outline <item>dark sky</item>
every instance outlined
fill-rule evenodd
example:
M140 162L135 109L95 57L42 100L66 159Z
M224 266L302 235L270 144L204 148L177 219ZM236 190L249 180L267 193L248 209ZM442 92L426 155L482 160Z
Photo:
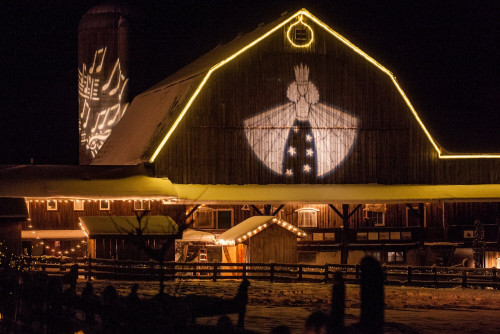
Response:
M466 1L460 0L420 1L367 1L353 0L331 1L268 1L188 0L179 1L153 0L149 1L121 1L133 5L142 12L144 20L142 40L147 47L143 59L152 69L140 85L145 88L154 84L219 44L228 42L241 32L250 32L261 22L268 23L274 21L285 11L292 12L304 7L355 44L393 72L435 138L450 151L500 152L500 80L499 76L500 10L499 0ZM1 43L0 62L0 163L26 164L33 156L35 163L78 164L77 39L78 23L83 14L101 1L73 0L9 0L4 0L0 6Z

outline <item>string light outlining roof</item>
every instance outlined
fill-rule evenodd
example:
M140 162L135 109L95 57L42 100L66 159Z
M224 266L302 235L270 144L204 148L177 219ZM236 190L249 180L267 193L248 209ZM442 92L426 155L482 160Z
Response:
M393 73L383 66L344 37L317 18L305 9L301 9L265 33L230 56L224 59L210 68L199 85L191 96L179 115L150 157L149 162L153 163L160 152L179 124L213 73L215 71L239 56L291 22L296 18L303 22L304 17L312 21L325 30L341 42L375 66L389 77L398 91L426 136L437 153L440 159L500 158L500 153L486 154L449 154L442 148L438 144L427 129L407 96L397 81Z

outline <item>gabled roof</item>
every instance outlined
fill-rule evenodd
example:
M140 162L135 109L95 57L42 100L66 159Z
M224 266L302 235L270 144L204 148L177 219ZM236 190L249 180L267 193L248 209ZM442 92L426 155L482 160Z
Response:
M391 72L348 40L322 22L305 9L295 13L284 16L272 23L259 28L224 45L217 47L208 53L135 98L127 112L116 127L101 149L93 164L135 164L141 162L154 162L156 157L184 117L200 92L210 78L212 73L271 35L296 18L304 16L316 23L338 40L375 66L389 77L440 158L445 159L478 158L500 158L500 154L449 154L436 142L428 131L411 103Z
M274 224L275 224L295 234L300 237L307 235L304 231L274 216L253 216L224 232L217 239L217 243L223 245L233 245L241 243L264 230Z

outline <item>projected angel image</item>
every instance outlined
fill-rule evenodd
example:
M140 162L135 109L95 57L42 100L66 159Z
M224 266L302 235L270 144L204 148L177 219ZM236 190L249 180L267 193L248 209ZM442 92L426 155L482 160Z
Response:
M335 108L319 102L319 93L317 87L309 79L309 67L305 65L294 66L295 76L295 81L289 84L287 91L287 97L289 102L259 114L244 121L244 129L247 141L258 158L268 167L276 173L304 181L323 176L329 173L342 163L349 153L356 139L358 130L358 121L356 117Z

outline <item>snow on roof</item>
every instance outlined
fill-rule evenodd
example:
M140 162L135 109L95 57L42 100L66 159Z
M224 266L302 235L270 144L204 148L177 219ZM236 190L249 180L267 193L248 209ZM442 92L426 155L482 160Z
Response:
M306 16L315 22L337 39L385 73L393 83L440 158L500 158L500 154L451 154L443 149L434 139L428 131L394 76L390 71L345 38L320 21L304 8L299 11L283 16L273 22L237 38L225 45L217 47L146 91L134 99L126 113L114 129L92 164L111 164L116 165L134 164L147 161L154 162L155 158L186 113L209 78L212 72L227 63L275 32L296 17Z
M120 121L115 127L96 157L92 161L92 165L133 165L149 160L149 150L153 149L171 127L183 109L192 93L203 79L203 75L198 75L178 82L167 84L155 90L144 93L135 98Z
M118 124L114 127L112 132L99 152L91 163L98 165L129 165L149 161L155 150L165 136L173 127L174 123L190 104L195 96L195 91L203 85L211 68L215 65L225 61L274 28L298 14L294 13L283 17L269 24L262 26L247 34L238 37L226 44L215 48L209 52L136 97Z
M42 166L22 165L18 166L6 166L0 167L0 197L39 197L66 198L70 197L77 198L114 198L133 197L158 198L176 197L176 192L172 184L168 179L151 177L139 166L122 167L110 166Z
M182 239L178 239L175 241L180 242L199 242L208 243L212 244L215 243L215 235L209 232L202 231L190 229L185 229L187 230L183 231Z
M232 245L243 242L247 239L257 234L273 224L276 224L299 236L305 236L306 234L304 231L274 216L254 216L247 219L221 234L217 239L217 243L224 245Z
M126 235L130 233L135 233L135 231L139 226L138 220L136 216L81 216L79 218L82 231L91 238L104 235ZM170 216L145 216L141 222L143 234L146 235L175 235L178 231L178 226Z
M361 184L352 185L336 184L310 185L303 184L287 185L274 184L268 185L215 185L173 184L179 197L190 201L204 203L216 202L223 203L285 203L336 203L357 204L362 203L366 204L395 203L439 202L446 201L500 201L500 184L474 185L395 185Z

